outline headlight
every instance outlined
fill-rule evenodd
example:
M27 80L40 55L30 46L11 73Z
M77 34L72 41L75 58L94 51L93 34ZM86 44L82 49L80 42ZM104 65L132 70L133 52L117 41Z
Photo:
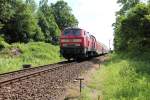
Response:
M75 46L80 46L80 44L75 44Z
M63 47L66 47L67 45L68 44L63 44Z
M69 42L69 39L61 39L61 42Z
M80 39L73 39L73 42L82 42L82 40Z

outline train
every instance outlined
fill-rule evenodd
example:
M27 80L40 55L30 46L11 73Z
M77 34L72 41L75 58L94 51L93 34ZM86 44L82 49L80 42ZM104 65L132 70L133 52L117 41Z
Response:
M107 47L102 43L97 41L95 37L87 31L83 29L79 28L75 28L69 27L70 28L65 28L62 32L60 38L60 53L64 58L69 60L72 59L81 59L89 57L93 57L108 53L109 52Z

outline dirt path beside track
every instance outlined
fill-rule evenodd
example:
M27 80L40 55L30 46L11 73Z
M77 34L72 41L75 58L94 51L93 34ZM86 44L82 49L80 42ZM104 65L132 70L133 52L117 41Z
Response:
M108 56L99 56L101 57L94 58L91 60L89 61L92 62L92 67L88 70L83 73L78 77L83 78L85 79L82 81L82 89L86 87L87 87L88 83L91 82L92 78L91 77L94 73L102 67L101 65L104 61L108 59ZM73 83L69 83L66 87L66 91L65 98L64 100L85 100L81 97L80 92L80 85L79 81L76 81L76 79ZM92 90L92 94L93 100L98 100L98 99L99 98L99 100L103 100L102 99L102 96L99 94L97 94L97 91L96 90ZM99 95L99 97L98 97L96 96Z

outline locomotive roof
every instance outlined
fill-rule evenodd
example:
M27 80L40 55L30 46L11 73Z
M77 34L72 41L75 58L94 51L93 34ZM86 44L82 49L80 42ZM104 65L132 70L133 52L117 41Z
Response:
M97 43L105 47L108 47L106 45L101 42L97 41L96 37L92 34L90 32L86 31L90 36L90 37L95 39ZM85 30L77 27L68 27L63 30L70 29L78 29Z
M69 28L65 28L64 30L69 29L79 29L83 30L83 29L75 27L67 27Z

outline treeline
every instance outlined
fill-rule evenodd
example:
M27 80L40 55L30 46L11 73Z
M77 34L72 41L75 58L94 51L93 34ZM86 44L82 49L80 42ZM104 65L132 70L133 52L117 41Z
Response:
M4 40L3 39L9 43L20 42L24 42L26 43L30 41L43 41L47 42L56 43L58 42L58 38L62 30L66 27L70 27L77 26L78 24L78 22L74 15L72 14L72 10L65 1L62 0L58 1L55 3L48 4L48 0L42 0L40 1L38 7L37 4L36 5L35 0L0 0L0 40Z
M115 36L114 41L114 45L115 51L131 52L138 53L146 52L150 52L150 1L149 1L146 3L141 3L140 0L118 0L118 2L121 6L121 10L116 13L117 18L116 19L116 23L113 24L115 33L114 36Z

